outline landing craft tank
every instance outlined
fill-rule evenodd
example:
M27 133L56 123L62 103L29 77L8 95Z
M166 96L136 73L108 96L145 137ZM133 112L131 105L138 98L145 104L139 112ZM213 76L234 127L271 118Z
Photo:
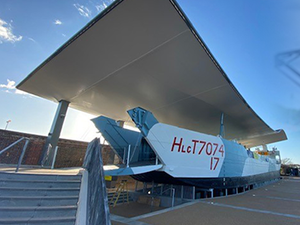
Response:
M124 166L110 167L105 168L107 175L130 175L135 179L140 181L149 182L192 185L204 188L227 188L256 183L279 178L280 162L280 156L279 151L267 151L263 153L252 152L236 142L227 140L219 136L214 136L196 132L170 125L159 123L152 113L144 109L138 107L128 111L128 113L136 125L140 132L133 131L122 128L113 120L103 116L92 120L118 156L122 159Z

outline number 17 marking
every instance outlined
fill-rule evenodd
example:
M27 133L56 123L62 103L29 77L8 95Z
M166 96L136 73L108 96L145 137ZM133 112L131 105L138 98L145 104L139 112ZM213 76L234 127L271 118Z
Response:
M215 170L217 166L219 161L219 157L211 157L210 168L210 170ZM215 161L215 165L214 163Z

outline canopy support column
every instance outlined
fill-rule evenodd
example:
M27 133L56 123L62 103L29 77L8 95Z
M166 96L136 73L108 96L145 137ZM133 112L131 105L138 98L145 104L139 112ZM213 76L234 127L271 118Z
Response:
M219 135L224 138L225 138L224 125L224 113L222 112L220 120L220 131Z
M42 166L51 166L54 155L54 151L58 143L58 142L62 128L66 114L69 105L69 101L61 100L58 105L58 106L52 125L45 144L43 149L43 153L41 161Z

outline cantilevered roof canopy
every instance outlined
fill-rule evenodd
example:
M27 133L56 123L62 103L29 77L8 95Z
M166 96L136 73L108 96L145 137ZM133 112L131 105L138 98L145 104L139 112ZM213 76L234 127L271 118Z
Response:
M274 132L250 107L235 88L209 51L189 21L175 1L171 0L120 0L115 2L60 48L18 85L19 89L56 102L63 100L69 101L72 108L97 115L102 114L118 120L131 121L126 111L131 108L139 106L151 111L160 122L166 123L201 132L215 135L219 133L221 112L225 112L226 139L237 139L244 143L252 136L251 146L262 144L257 141L253 141L253 137L263 135L271 136L272 142L285 140L287 135L282 131Z

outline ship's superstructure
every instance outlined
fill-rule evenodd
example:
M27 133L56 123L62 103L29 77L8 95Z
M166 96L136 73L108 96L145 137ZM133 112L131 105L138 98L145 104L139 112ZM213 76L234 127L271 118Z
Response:
M106 170L109 175L130 175L134 178L140 181L163 183L184 184L208 188L217 188L232 187L279 178L280 160L280 156L278 151L253 152L243 146L235 141L230 141L218 136L204 134L158 122L151 112L138 107L128 111L130 116L140 132L133 131L125 129L119 126L116 121L103 116L93 119L94 123L119 157L123 160L125 166Z

